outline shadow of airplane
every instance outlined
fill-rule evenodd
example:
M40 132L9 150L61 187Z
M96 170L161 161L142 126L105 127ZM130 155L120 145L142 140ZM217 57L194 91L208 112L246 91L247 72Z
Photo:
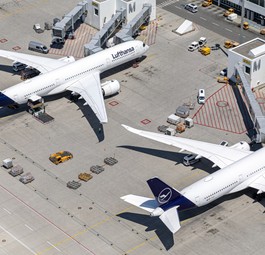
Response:
M128 212L124 212L117 215L115 215L126 220L128 220L144 226L146 227L145 231L147 232L154 231L161 242L167 251L168 250L174 245L174 240L173 235L158 217L152 217L148 215L135 213ZM136 232L138 232L134 229L131 230Z
M120 145L122 146L117 146L117 148L123 148L136 151L157 157L169 160L175 162L175 165L182 164L184 156L188 155L186 154L188 153L184 153L169 151L154 149L144 147L140 147L127 145ZM202 158L202 160L194 165L193 166L192 170L194 170L198 168L210 174L218 170L218 167L216 167L212 168L213 163L210 161L204 158Z

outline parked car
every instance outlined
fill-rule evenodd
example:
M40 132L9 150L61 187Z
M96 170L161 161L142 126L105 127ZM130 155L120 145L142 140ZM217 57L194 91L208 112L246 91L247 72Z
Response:
M225 76L227 76L227 68L224 68L221 72L220 70L220 75Z
M187 4L183 7L193 13L196 13L198 10L198 8L196 4L191 3Z
M205 90L203 89L199 89L197 99L199 104L204 104L205 102Z

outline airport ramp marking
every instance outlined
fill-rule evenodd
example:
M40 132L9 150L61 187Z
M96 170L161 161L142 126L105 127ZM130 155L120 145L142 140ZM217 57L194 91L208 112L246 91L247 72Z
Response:
M61 49L54 48L50 48L49 53L57 55L68 56L73 56L76 58L80 58L84 57L84 45L90 42L90 41L95 34L96 34L97 30L93 28L88 25L83 23L79 27L75 32L75 39L68 39L66 40L63 48Z
M263 112L264 115L265 113L265 93L264 89L262 90L258 90L254 92L255 97L260 107L262 112Z
M145 43L149 46L153 44L155 44L157 32L158 26L158 22L156 21L151 21L150 23L145 30L142 31L140 35L141 37L145 37L144 38L143 42Z
M222 130L228 132L239 134L245 133L249 127L246 127L235 96L233 92L233 88L229 85L225 85L222 87L209 97L206 100L205 104L201 106L195 114L194 113L193 119L195 124L217 129Z
M21 241L15 236L3 227L0 225L0 228L5 232L19 243L29 251L33 254L36 255L37 253L35 252L29 247Z

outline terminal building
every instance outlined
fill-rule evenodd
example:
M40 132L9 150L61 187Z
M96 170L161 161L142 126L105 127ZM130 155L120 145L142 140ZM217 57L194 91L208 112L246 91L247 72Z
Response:
M265 1L263 0L214 0L213 2L217 5L226 8L233 7L237 13L240 14L241 12L242 3L244 3L245 13L245 18L249 19L262 25L265 25Z
M228 70L227 75L230 80L236 83L242 83L243 93L245 97L245 101L247 105L250 115L257 133L256 137L254 138L255 142L265 142L265 116L263 111L260 106L255 97L254 90L265 88L265 40L258 38L256 38L231 49L228 52Z
M150 4L152 7L150 18L150 20L156 19L156 0L87 0L88 4L87 8L88 14L86 19L86 23L99 30L103 28L103 25L109 21L114 15L118 10L125 10L126 23L130 22L142 9L144 4Z
M252 40L242 44L228 51L228 76L232 81L236 82L236 78L238 74L237 70L235 67L238 62L244 73L246 79L249 85L252 90L259 86L265 85L265 74L264 70L265 66L265 40L258 38Z

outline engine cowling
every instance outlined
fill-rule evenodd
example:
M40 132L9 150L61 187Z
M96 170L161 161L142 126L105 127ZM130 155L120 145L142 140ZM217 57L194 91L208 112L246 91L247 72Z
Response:
M152 211L150 215L151 216L153 217L162 215L164 212L164 210L162 208L158 207Z
M120 89L120 85L118 81L116 80L110 80L112 81L108 81L102 84L101 83L103 96L110 96L117 93Z
M64 62L69 63L75 62L75 58L72 56L68 56L64 57L57 60Z
M250 151L250 147L248 143L244 141L241 141L231 146L230 148L234 148L247 151Z

